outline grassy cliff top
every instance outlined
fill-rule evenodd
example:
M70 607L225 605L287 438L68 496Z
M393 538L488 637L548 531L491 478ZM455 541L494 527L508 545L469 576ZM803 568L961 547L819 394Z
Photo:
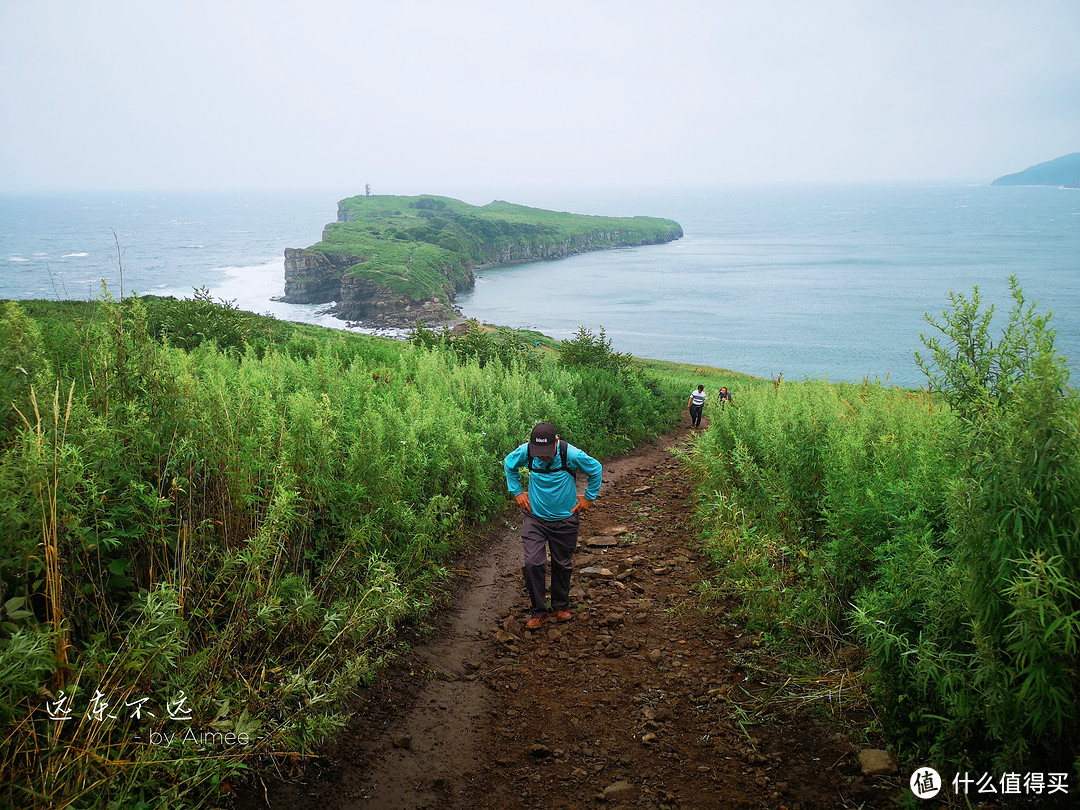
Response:
M352 274L369 278L388 288L416 298L438 296L444 299L454 285L458 287L469 266L501 262L509 250L530 255L550 254L566 243L565 253L616 246L669 241L682 236L682 229L676 221L650 217L605 217L558 212L498 201L477 207L455 199L431 195L411 196L374 195L350 197L339 202L339 221L326 226L322 241L308 249L319 253L345 255L359 260L348 269Z
M347 198L339 203L339 220L346 224L363 226L377 223L385 227L399 230L421 241L429 241L433 233L441 233L448 228L462 228L489 242L507 238L532 239L540 236L560 238L617 232L629 239L638 237L639 241L667 239L682 235L681 227L672 220L650 217L615 217L575 214L531 207L497 200L482 206L476 206L451 198L427 195L409 197L380 195Z

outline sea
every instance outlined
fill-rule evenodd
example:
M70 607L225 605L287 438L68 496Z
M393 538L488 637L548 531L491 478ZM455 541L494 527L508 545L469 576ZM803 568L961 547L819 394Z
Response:
M913 357L923 336L939 335L927 316L940 320L953 292L971 297L976 287L983 302L995 306L994 329L999 331L1012 304L1008 278L1014 275L1028 302L1050 317L1059 348L1074 372L1080 367L1080 191L1073 189L950 184L587 189L501 189L447 194L477 205L497 198L556 211L619 216L650 215L678 220L686 235L672 243L586 253L558 260L484 269L473 290L456 299L463 316L567 339L584 326L596 335L602 328L613 349L642 357L725 368L767 378L873 381L913 388L926 382ZM345 193L97 193L0 195L0 299L80 299L137 294L191 296L197 288L258 314L346 329L324 306L283 304L283 249L316 244Z

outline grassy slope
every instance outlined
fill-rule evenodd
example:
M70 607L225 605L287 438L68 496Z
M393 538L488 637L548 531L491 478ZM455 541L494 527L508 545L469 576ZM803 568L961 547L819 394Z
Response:
M144 299L122 302L18 302L0 307L0 425L0 679L0 806L29 806L71 795L84 807L198 805L214 801L210 785L271 752L309 752L341 726L346 696L358 682L372 679L395 642L394 627L422 616L437 598L448 557L467 538L466 522L493 517L507 504L501 459L542 418L563 426L564 435L602 457L649 439L678 416L677 400L633 377L560 367L541 336L521 335L531 362L508 367L396 341L268 319L205 300ZM139 697L149 699L160 727L166 702L182 692L191 700L191 728L245 734L248 743L202 751L197 745L142 745L145 724L126 710L100 723L85 711L98 689L114 708ZM40 689L66 689L79 717L59 727L43 715Z

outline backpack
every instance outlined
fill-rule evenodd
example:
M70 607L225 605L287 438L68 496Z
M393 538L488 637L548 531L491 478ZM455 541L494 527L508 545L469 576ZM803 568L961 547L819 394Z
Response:
M539 469L533 467L533 461L535 457L527 450L528 468L530 474L545 474L565 472L569 474L576 480L576 472L568 467L567 458L567 443L563 440L558 440L559 444L559 448L558 453L561 459L562 468L550 469Z

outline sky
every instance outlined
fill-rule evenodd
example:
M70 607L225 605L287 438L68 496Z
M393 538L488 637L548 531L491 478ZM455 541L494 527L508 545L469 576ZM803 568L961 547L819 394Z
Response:
M0 191L360 189L368 182L375 193L437 193L467 185L664 186L759 183L988 181L1080 149L1080 5L1076 0L652 0L545 0L544 4L477 0L298 0L132 0L0 0Z

